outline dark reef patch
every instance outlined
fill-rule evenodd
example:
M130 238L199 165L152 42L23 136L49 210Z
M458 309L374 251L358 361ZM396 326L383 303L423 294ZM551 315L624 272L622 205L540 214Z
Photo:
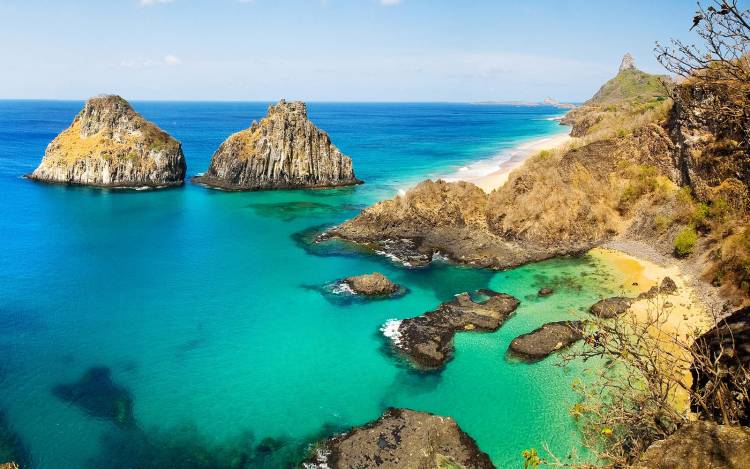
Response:
M257 441L252 432L246 431L220 442L213 442L206 438L194 425L188 424L165 430L155 429L147 431L137 428L113 430L105 433L101 438L99 453L88 461L87 467L92 469L106 467L112 469L162 469L167 468L196 469L267 469L300 467L300 463L310 455L311 445L325 436L343 431L344 427L340 425L325 424L318 433L305 438L293 438L289 436L267 437Z
M31 462L31 456L20 437L13 429L10 425L4 411L0 410L0 464L8 462L15 462L22 468L30 467Z
M408 280L410 285L416 287L428 290L432 290L440 301L447 301L452 299L457 292L470 292L487 287L490 281L496 273L488 269L475 268L446 264L432 263L427 267L419 271L419 275L410 276Z
M336 239L324 242L317 242L316 240L320 234L324 232L330 225L317 225L292 234L291 236L296 245L309 254L322 257L339 256L349 257L359 255L365 255L372 254L373 251L361 245Z
M133 400L130 391L112 381L110 369L105 367L92 367L75 383L55 385L51 393L63 401L81 408L84 412L93 417L111 421L120 427L130 427L135 425L133 410Z
M327 217L335 215L354 214L363 209L364 205L343 204L339 205L318 202L304 201L292 201L290 202L268 203L256 203L250 204L246 207L253 209L258 216L277 218L287 222L304 217Z

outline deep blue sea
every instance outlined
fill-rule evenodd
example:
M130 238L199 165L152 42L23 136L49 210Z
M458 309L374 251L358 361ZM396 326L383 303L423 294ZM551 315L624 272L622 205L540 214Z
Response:
M361 209L429 177L450 174L469 163L504 153L523 141L560 132L556 108L458 104L309 104L309 116L354 163L356 174L367 183L347 189L237 193L214 191L188 182L183 188L151 192L117 191L39 184L21 178L38 164L48 143L74 119L83 102L0 101L0 406L6 425L19 436L30 468L202 467L235 464L242 449L255 467L283 467L308 440L372 420L389 405L453 416L500 468L521 467L520 451L546 443L562 453L577 445L578 435L567 410L574 398L570 387L573 377L552 358L533 365L510 362L504 355L511 338L586 307L617 282L617 272L589 257L554 260L499 273L438 263L426 269L410 270L342 245L312 249L304 242L308 234L356 215ZM484 287L510 293L523 300L517 314L495 334L458 334L455 357L441 373L415 373L389 353L379 329L387 319L417 316L460 292ZM261 118L269 103L133 102L134 108L182 142L190 176L206 170L212 153L227 136ZM379 270L410 290L398 299L365 302L327 296L319 289L337 278ZM543 284L557 287L556 295L539 300L535 293Z

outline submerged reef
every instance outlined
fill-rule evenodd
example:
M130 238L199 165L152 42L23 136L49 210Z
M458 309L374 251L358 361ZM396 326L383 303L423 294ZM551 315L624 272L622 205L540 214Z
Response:
M133 401L130 391L112 381L110 369L105 367L92 367L76 382L68 384L60 384L53 387L52 392L55 396L64 401L78 407L93 417L111 421L119 427L132 427L135 423L133 412Z
M101 440L99 453L90 459L87 464L87 468L96 469L106 467L110 469L162 469L170 467L185 469L268 469L300 467L301 462L310 455L311 444L331 434L343 431L339 425L324 425L319 432L304 438L295 438L288 436L268 437L258 440L252 432L246 431L220 442L209 439L192 424L186 424L173 428L144 430L136 427L127 429L113 429L105 434Z
M4 412L0 409L0 469L14 469L13 464L18 465L15 467L26 467L30 464L31 460L30 454L26 448L20 436L13 429L10 425Z

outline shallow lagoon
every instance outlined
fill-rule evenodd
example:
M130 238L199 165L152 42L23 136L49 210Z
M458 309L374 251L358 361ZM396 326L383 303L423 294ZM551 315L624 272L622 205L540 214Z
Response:
M521 450L545 441L560 451L576 445L577 435L566 408L572 401L571 377L551 359L532 365L506 361L505 351L511 339L548 321L564 319L620 285L618 273L590 258L555 260L498 273L439 264L420 270L403 269L382 258L338 247L306 250L297 233L342 221L375 201L393 195L422 178L449 173L471 161L495 155L525 139L560 131L549 117L561 114L558 109L448 104L311 104L310 115L354 161L357 175L368 182L361 187L328 191L224 193L189 184L183 188L158 192L116 192L34 184L18 177L34 168L48 142L72 120L81 102L0 102L0 273L0 407L31 452L35 468L84 467L91 458L113 462L125 449L153 454L154 448L138 443L144 438L157 445L178 437L193 442L198 434L206 445L249 444L260 449L265 466L277 464L295 444L259 444L267 436L298 442L325 431L357 425L377 417L385 406L402 406L453 416L501 468L519 465ZM459 292L484 287L510 293L523 301L515 316L494 334L458 334L455 357L439 375L412 372L388 352L378 328L388 319L419 315ZM212 151L230 133L263 116L267 103L137 103L134 107L184 143L189 175L205 170ZM95 365L109 368L113 382L130 392L137 435L55 397L53 387L76 382ZM314 288L345 276L379 270L410 290L403 298L369 302L332 302ZM538 299L535 291L550 284L558 290L550 298Z

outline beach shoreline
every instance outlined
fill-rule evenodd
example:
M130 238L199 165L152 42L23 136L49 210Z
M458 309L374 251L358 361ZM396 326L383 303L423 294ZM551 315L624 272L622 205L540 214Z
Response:
M501 186L507 181L510 174L513 170L523 165L528 158L533 155L545 150L552 150L568 143L573 140L568 129L564 132L535 138L523 142L510 149L506 150L491 158L479 160L467 166L448 176L441 178L447 182L456 182L461 181L473 183L488 193ZM500 156L510 155L507 159L500 159Z

